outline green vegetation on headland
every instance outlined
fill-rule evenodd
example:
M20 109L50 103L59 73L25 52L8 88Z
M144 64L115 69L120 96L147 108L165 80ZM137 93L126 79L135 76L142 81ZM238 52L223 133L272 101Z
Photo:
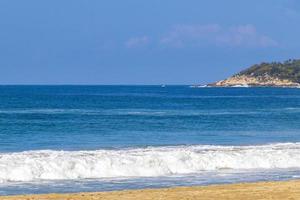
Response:
M297 59L291 60L292 59L282 62L273 62L269 63L263 62L264 63L254 65L226 79L208 85L208 86L221 87L247 86L255 86L278 87L300 87L300 60L295 60Z
M292 59L282 62L273 62L269 63L263 62L264 63L254 65L245 70L244 70L237 74L238 75L255 76L253 77L265 76L266 74L272 77L280 79L286 79L291 81L294 82L300 83L300 59L296 60L297 59L291 60Z

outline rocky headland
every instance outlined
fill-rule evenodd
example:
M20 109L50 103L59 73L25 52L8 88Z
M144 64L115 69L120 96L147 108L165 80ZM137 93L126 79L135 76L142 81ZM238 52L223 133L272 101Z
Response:
M221 80L207 85L207 86L218 87L300 87L300 60L288 60L284 62L263 63L254 65L224 80Z

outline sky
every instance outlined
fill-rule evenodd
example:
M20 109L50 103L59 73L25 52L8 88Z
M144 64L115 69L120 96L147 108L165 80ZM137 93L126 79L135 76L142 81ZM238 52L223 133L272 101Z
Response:
M300 58L300 0L253 0L249 1L235 0L140 0L44 0L0 0L0 84L127 84L203 84L225 78L253 64L269 61L283 61L287 59Z

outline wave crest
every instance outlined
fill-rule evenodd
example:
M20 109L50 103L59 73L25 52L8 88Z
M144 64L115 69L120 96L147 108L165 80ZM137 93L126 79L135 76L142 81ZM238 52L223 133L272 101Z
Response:
M275 144L256 146L215 146L205 145L189 146L167 147L155 147L117 150L75 151L54 151L50 150L34 151L28 151L16 153L4 153L0 154L0 182L17 181L51 180L97 178L130 177L139 177L166 176L176 174L200 173L203 171L213 170L232 169L236 170L241 169L265 169L288 168L300 168L300 143L282 143L280 144Z

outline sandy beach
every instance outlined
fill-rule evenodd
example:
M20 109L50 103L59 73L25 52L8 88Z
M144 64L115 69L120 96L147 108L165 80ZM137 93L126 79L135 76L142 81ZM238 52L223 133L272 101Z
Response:
M6 196L0 197L1 200L87 200L91 199L96 200L120 200L118 199L126 200L133 199L142 200L154 200L158 199L165 200L173 200L177 199L184 200L224 200L275 200L295 200L300 199L300 180L293 180L295 181L273 182L245 183L237 184L191 187L183 187L160 189L130 190L125 191L105 192L87 193L65 194L51 194L33 195L11 196Z

